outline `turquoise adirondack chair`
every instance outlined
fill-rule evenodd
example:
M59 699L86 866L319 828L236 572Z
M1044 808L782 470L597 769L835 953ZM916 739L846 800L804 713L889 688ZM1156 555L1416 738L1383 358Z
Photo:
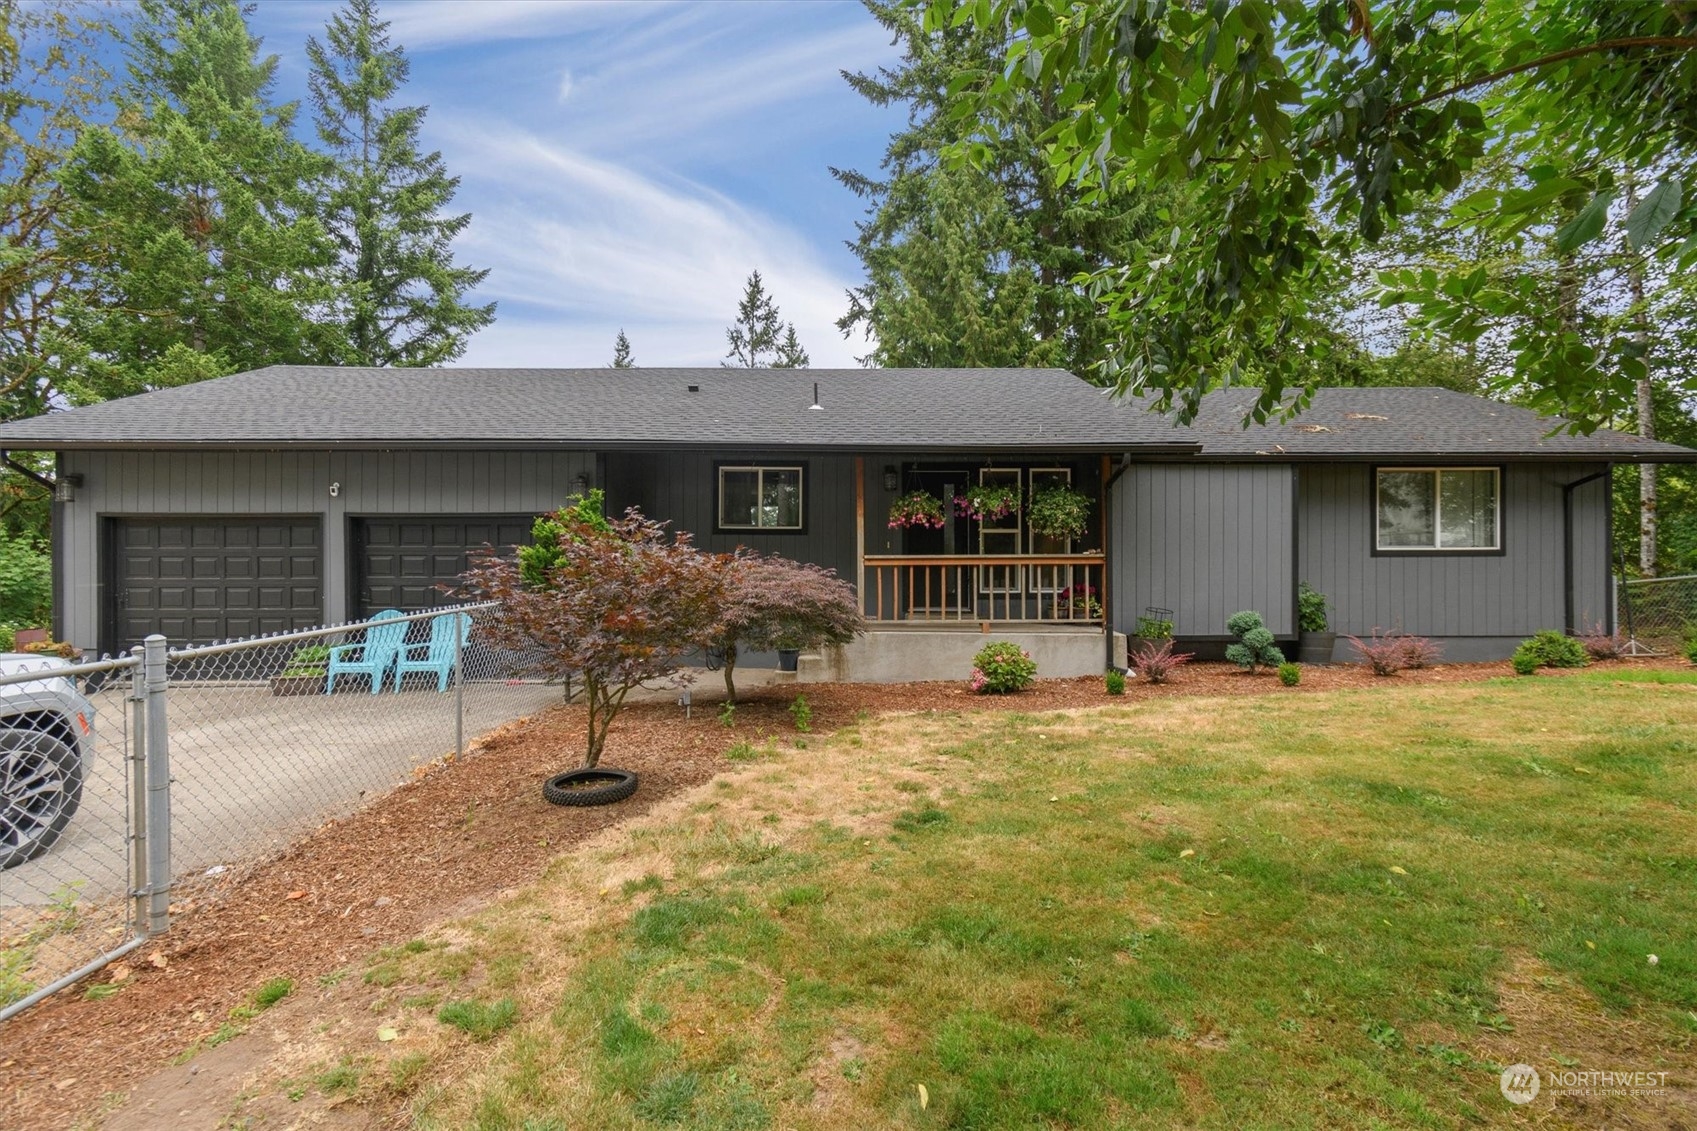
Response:
M462 653L469 639L472 625L471 615L464 613L439 615L431 620L431 629L428 641L403 646L396 663L395 691L399 692L404 675L410 672L434 672L438 676L438 692L446 690L454 667L456 649L455 632L458 632L458 647Z
M379 693L389 670L393 667L403 645L409 622L398 619L403 615L399 610L389 609L374 614L367 623L363 643L334 646L330 649L326 688L326 694L332 693L338 674L363 674L370 677L372 694Z

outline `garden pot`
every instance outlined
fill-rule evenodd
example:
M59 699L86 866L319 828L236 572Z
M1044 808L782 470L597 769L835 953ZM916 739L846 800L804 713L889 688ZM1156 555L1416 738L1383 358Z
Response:
M296 696L321 694L325 691L326 678L324 674L310 675L275 676L268 681L272 696Z
M1313 632L1301 632L1299 638L1298 660L1302 664L1331 664L1337 634L1332 632L1317 633Z
M779 671L786 672L796 672L798 667L798 661L800 653L800 649L778 649Z

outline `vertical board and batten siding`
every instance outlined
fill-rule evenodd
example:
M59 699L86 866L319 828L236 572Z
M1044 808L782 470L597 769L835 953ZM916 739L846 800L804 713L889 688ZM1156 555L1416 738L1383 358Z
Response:
M1301 578L1326 594L1331 603L1331 625L1336 632L1365 636L1376 628L1444 638L1522 638L1542 628L1564 629L1566 588L1562 486L1604 469L1600 464L1509 464L1503 469L1501 511L1503 554L1374 555L1374 467L1362 464L1308 464L1299 468L1298 542ZM1606 622L1610 615L1608 550L1609 482L1606 477L1573 491L1573 530L1575 617L1582 623Z
M1114 622L1117 630L1132 634L1146 606L1172 609L1175 636L1192 638L1225 636L1225 621L1236 611L1258 610L1276 636L1295 634L1293 558L1293 474L1290 465L1144 464L1128 469L1114 486L1111 515Z
M787 453L660 452L656 453L608 453L605 458L607 506L613 514L635 505L647 516L669 522L673 529L692 533L696 547L715 552L729 552L740 546L834 569L842 579L856 583L854 458L845 456ZM738 464L753 466L804 466L804 531L796 533L765 533L751 530L717 533L717 465Z
M254 451L250 452L66 452L62 470L85 477L73 503L61 504L63 529L61 633L83 647L127 646L130 642L101 641L103 569L102 519L122 517L252 515L313 515L322 522L324 620L337 621L349 615L349 519L356 516L525 514L552 509L565 501L576 475L595 476L595 455L585 452ZM338 496L330 497L330 484L340 484Z

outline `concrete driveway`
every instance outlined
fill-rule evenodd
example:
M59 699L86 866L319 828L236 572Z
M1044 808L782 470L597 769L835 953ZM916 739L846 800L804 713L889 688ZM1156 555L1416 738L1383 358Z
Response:
M415 768L454 751L455 745L455 693L422 688L372 695L364 691L277 697L263 684L223 684L173 683L168 699L172 777L172 868L178 883L275 852L327 820L346 814L405 780ZM123 689L114 687L91 694L98 712L98 739L78 813L55 846L36 860L0 873L0 908L38 907L69 898L99 903L123 895L129 886L127 835L126 707ZM470 682L464 690L467 739L563 699L558 685Z

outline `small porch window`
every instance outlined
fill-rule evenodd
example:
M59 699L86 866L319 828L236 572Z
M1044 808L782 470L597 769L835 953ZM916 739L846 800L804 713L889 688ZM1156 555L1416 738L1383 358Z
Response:
M724 530L800 531L804 528L803 467L795 465L784 466L722 465L718 468L718 526Z
M1500 549L1500 468L1380 468L1376 470L1376 550L1383 552L1415 552L1496 551Z

